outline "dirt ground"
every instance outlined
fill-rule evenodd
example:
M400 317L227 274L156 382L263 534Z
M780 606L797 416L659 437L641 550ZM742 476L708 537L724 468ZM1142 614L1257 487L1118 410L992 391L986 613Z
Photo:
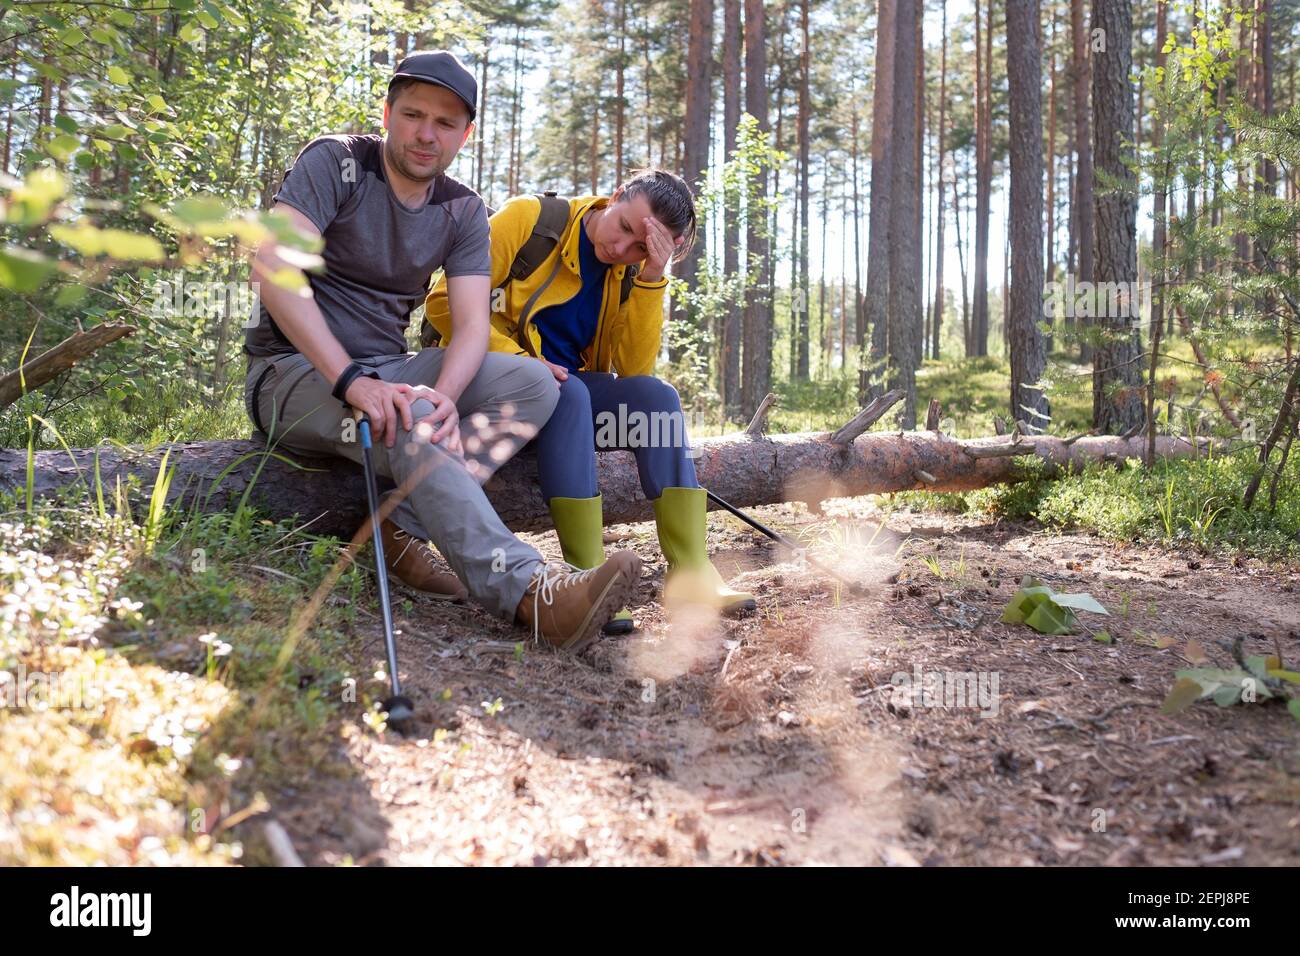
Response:
M604 640L577 658L534 646L516 649L520 633L471 606L447 607L406 592L397 597L404 684L419 708L415 731L406 737L344 725L336 761L309 788L275 795L273 811L308 864L476 864L1295 865L1300 862L1300 726L1276 700L1219 709L1207 699L1172 717L1158 711L1177 671L1203 651L1216 666L1231 666L1230 641L1245 634L1245 653L1279 653L1290 667L1300 658L1299 573L1248 560L1173 553L974 517L881 511L868 499L828 502L820 516L792 504L755 510L759 518L812 544L810 553L866 586L856 594L723 515L710 514L710 550L724 576L759 595L760 613L744 620L667 620L656 599L664 568L651 524L609 528L610 546L635 548L645 561L635 635ZM1112 635L1109 645L1089 635L1045 636L999 619L1023 575L1034 575L1059 591L1090 592L1112 615L1081 615L1089 627ZM986 696L937 702L897 686L907 677L972 672ZM384 651L377 619L357 628L364 665L380 665ZM554 554L554 537L540 534L533 542Z

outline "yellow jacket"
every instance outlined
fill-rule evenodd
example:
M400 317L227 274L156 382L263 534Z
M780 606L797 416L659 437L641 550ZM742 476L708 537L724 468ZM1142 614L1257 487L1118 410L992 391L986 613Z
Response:
M511 281L504 291L499 291L520 248L529 238L540 214L540 200L533 195L511 198L490 219L493 298L489 350L522 355L541 356L541 335L531 321L541 309L568 301L580 291L579 230L582 216L590 209L608 206L609 198L592 196L570 198L570 220L559 242L544 262L527 279ZM626 266L616 264L608 269L595 338L581 354L582 371L613 371L622 376L651 374L660 349L666 276L652 282L635 278L627 302L619 308L619 292ZM444 347L452 338L445 277L440 277L427 297L425 317L440 334ZM519 321L529 298L555 273L528 313L525 336L519 335ZM557 256L561 263L555 272Z

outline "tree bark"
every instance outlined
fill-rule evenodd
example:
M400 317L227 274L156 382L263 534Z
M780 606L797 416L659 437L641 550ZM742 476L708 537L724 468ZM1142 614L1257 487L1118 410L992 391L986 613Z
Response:
M1043 174L1041 56L1038 30L1039 0L1011 0L1007 6L1007 62L1010 115L1010 170L1009 225L1011 252L1011 271L1007 323L1011 375L1010 406L1012 420L1023 420L1032 428L1044 431L1051 420L1045 393L1038 384L1045 367L1044 339L1038 323L1042 317L1044 272L1041 233L1043 210Z
M943 273L945 220L944 211L944 166L946 111L947 32L946 0L941 1L941 27L942 31L936 162L937 174L935 206L936 230L934 275L935 289L931 330L931 358L937 362L940 357L940 334L944 304L944 277Z
M1132 67L1131 44L1132 22L1131 0L1108 0L1093 7L1095 27L1103 31L1107 48L1093 59L1094 152L1097 172L1105 177L1106 188L1094 197L1097 284L1103 289L1116 282L1121 292L1117 298L1099 295L1093 313L1109 313L1095 318L1099 335L1093 358L1093 425L1102 432L1123 432L1143 421L1141 373L1143 358L1136 319L1130 316L1138 312L1136 246L1136 181L1131 167L1132 147L1126 136L1133 128L1133 100L1129 77Z
M920 363L921 305L918 280L922 264L921 248L917 217L919 171L915 148L916 127L913 117L918 108L915 53L917 0L897 0L895 22L894 82L892 114L894 119L890 187L892 207L889 234L889 328L888 355L890 388L901 388L906 395L900 421L904 428L913 428L916 420L915 372Z
M712 100L713 19L714 9L713 0L690 0L690 19L687 61L690 65L687 78L683 177L694 193L698 193L700 181L708 165ZM705 237L702 231L693 248L673 271L688 286L692 286L704 253ZM684 306L674 305L674 321L684 320L687 316Z
M752 415L771 388L771 319L768 295L770 258L769 243L764 227L765 211L750 208L747 212L747 275L743 324L742 385L746 415ZM769 131L766 73L766 38L764 0L745 0L745 36L746 110L756 121L759 130L766 136ZM761 166L754 176L750 194L760 202L767 202L767 175L765 167Z
M1074 172L1074 189L1071 199L1071 223L1076 251L1077 283L1094 282L1093 166L1089 93L1090 82L1089 73L1088 46L1083 13L1084 0L1071 0L1072 80L1074 120L1074 140L1077 160ZM1088 362L1091 356L1091 349L1085 337L1081 347L1081 361ZM1079 324L1086 325L1086 320L1080 319Z
M796 300L797 363L795 369L797 381L807 381L810 376L810 287L809 238L810 120L811 114L810 91L810 67L809 0L802 0L801 13L800 77L798 111L799 153L799 247L797 284L799 293Z
M723 81L725 156L728 162L734 158L739 120L741 88L740 52L742 29L740 0L723 0L724 9L723 68ZM741 304L729 299L722 319L721 392L726 416L738 415L742 406L740 374L741 334ZM724 206L724 274L730 278L740 272L740 197L732 197Z
M992 176L992 160L991 87L992 83L991 40L993 17L993 0L982 0L987 17L981 29L980 0L975 1L975 44L977 83L976 98L976 189L973 309L971 321L971 355L984 356L988 354L988 340L990 324L988 297L988 263Z
M867 272L865 300L867 323L870 328L869 347L865 335L862 343L867 352L862 367L864 374L876 380L872 390L878 390L882 377L875 367L883 360L888 348L889 258L889 231L891 215L891 173L893 124L892 120L894 73L896 0L879 0L876 41L872 118L870 201L868 225ZM860 384L864 392L870 383L865 377Z

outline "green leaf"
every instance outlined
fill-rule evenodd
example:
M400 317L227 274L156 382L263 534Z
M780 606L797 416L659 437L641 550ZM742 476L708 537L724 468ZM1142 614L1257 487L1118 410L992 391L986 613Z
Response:
M32 250L12 245L0 249L0 285L16 292L23 293L35 291L56 268L56 264L52 261Z
M1267 676L1276 678L1296 684L1300 684L1300 672L1277 668L1267 670Z
M1165 714L1173 714L1184 710L1198 699L1201 695L1201 685L1195 680L1181 676L1175 683L1161 706L1161 712Z
M216 18L206 11L199 11L196 15L197 19L208 29L216 29L219 25Z
M57 170L42 166L28 174L22 184L13 189L7 217L8 221L28 225L45 221L49 217L52 206L67 193L67 183Z
M1297 721L1300 721L1300 698L1293 698L1288 701L1287 706L1288 710Z
M1257 677L1263 678L1268 674L1269 670L1277 667L1280 663L1274 655L1251 655L1246 657L1246 665L1248 670Z
M148 261L159 261L165 258L165 253L161 244L152 236L116 229L104 229L102 233L105 251L110 256L117 259Z
M1013 595L1002 617L1003 623L1022 623L1050 594L1050 589L1043 586L1026 586Z
M49 231L52 238L71 247L84 256L93 256L101 254L103 250L103 241L99 230L87 221L80 220L73 224L58 223L50 226Z
M45 151L61 162L66 161L69 155L81 146L80 140L77 136L67 133L59 133L45 144Z
M1113 637L1105 630L1101 630L1093 635L1095 641L1105 644L1113 644Z
M1044 600L1030 615L1025 622L1030 627L1041 633L1055 635L1072 633L1077 622L1071 609L1058 607L1052 600Z
M77 27L73 26L59 34L58 38L60 42L70 46L77 46L86 39L86 35L82 30Z
M148 95L147 101L152 110L159 112L170 112L170 109L166 101L157 93Z
M221 221L227 217L229 210L225 203L215 196L207 195L199 195L181 201L173 205L170 211L173 216L188 225L195 226L201 224Z
M56 306L65 307L75 305L84 300L89 290L84 286L76 283L67 285L60 289L55 298L55 302Z
M1215 704L1221 707L1228 707L1238 702L1243 689L1240 685L1234 686L1230 684L1224 684L1217 688L1212 695Z
M324 261L321 256L296 249L289 246L281 246L276 248L276 255L287 264L306 271L314 271L323 269Z
M286 267L267 274L265 278L275 285L293 291L299 291L308 287L308 283L302 272L296 269Z
M1073 609L1108 615L1108 611L1094 598L1090 595L1085 593L1069 594L1053 593L1051 598L1054 603L1062 607L1068 607Z
M77 122L71 117L65 114L60 114L53 119L55 126L67 133L77 133L79 128Z
M117 229L99 229L83 219L72 225L58 224L50 227L50 233L53 238L72 247L85 256L94 256L106 254L116 259L148 261L158 261L166 257L159 241L150 236Z
M120 66L114 65L108 68L107 74L110 81L118 86L128 86L131 82L130 74Z

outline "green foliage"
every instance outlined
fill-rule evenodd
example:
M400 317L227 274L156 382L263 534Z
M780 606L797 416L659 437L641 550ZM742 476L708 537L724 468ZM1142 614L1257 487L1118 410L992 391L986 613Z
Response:
M1108 614L1107 610L1088 594L1068 594L1055 592L1048 586L1026 579L1008 604L1001 619L1005 623L1023 623L1040 633L1049 634L1064 634L1073 633L1079 625L1076 611L1087 611L1093 613Z

